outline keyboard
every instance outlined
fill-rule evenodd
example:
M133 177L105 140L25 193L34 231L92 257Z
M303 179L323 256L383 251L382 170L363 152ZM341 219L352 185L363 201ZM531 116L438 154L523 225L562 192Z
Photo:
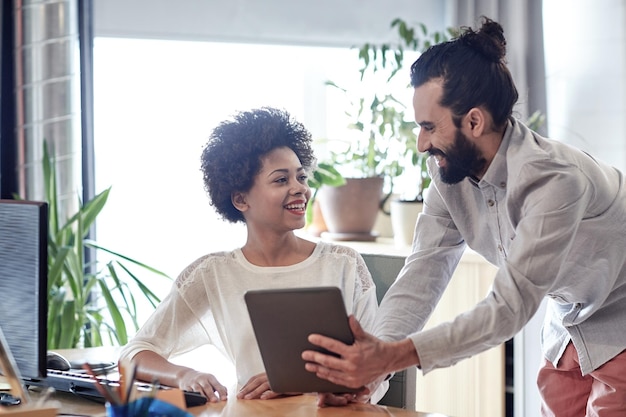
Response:
M96 388L94 379L86 373L67 371L62 371L47 369L47 378L37 379L24 379L25 386L51 387L58 391L71 393L81 397L101 403L105 403L105 399ZM187 391L183 391L187 408L206 404L208 398L197 392ZM135 385L139 391L149 391L153 388L151 384L136 382ZM98 377L100 383L105 383L114 386L119 386L119 381ZM159 389L172 389L169 387L160 385Z

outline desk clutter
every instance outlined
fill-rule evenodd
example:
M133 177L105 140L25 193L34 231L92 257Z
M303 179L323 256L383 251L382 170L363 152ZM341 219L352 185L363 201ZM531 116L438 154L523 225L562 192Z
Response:
M109 417L194 417L190 413L167 402L151 397L144 397L128 403L116 405L108 403L106 405L106 416Z
M193 417L186 410L187 406L183 391L176 388L163 389L156 379L150 385L138 384L136 380L137 365L128 362L119 362L119 381L113 383L107 379L101 379L87 362L83 364L83 368L95 383L95 387L106 401L106 407L107 417Z
M26 385L45 387L52 387L58 391L63 392L68 392L80 397L104 404L107 400L98 385L119 389L120 382L117 376L113 378L109 379L106 373L111 369L105 368L100 369L92 367L92 372L97 375L95 379L86 371L81 372L73 371L63 371L48 369L46 378L38 380L29 380ZM182 391L185 407L191 407L205 404L207 401L206 397L196 392ZM144 392L148 392L153 389L153 385L136 381L133 384L138 391ZM173 389L165 386L158 386L158 392L171 390ZM121 374L125 374L122 370Z
M22 401L22 398L7 392L0 392L0 417L55 417L59 411L59 407L56 401L47 401L54 390L54 389L49 388L40 399L34 402L29 400L27 401Z
M2 377L2 388L10 390L7 392L0 392L0 416L5 417L53 417L57 415L58 407L54 404L49 404L47 401L49 394L43 397L41 401L31 402L29 395L22 385L21 376L15 360L5 338L2 328L0 328L0 374Z
M24 399L12 392L0 392L0 417L56 417L60 410L58 402L50 399L56 391L68 392L79 397L88 399L105 405L107 417L189 417L193 416L186 411L187 407L205 404L208 400L199 393L185 391L175 388L160 385L156 380L149 384L136 381L136 366L122 364L114 369L114 379L107 378L111 367L93 367L87 363L83 363L81 372L59 371L49 370L47 378L37 381L35 385L39 394L35 402L30 399L29 390L22 391ZM56 384L60 389L54 389Z

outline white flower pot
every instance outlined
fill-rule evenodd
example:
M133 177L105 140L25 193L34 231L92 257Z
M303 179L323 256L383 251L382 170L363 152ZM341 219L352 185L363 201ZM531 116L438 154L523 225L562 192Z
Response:
M394 237L395 246L402 247L410 246L412 244L414 231L417 218L422 209L423 203L412 201L392 200L390 204L390 214Z

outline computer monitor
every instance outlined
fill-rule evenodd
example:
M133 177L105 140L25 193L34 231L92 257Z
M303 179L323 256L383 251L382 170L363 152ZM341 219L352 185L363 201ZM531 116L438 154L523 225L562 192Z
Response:
M0 327L22 378L46 378L47 328L47 271L48 205L44 202L0 199Z

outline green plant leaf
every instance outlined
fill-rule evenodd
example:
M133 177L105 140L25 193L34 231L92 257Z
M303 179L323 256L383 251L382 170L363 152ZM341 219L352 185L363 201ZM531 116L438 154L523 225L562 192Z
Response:
M49 292L48 303L48 315L47 319L48 341L48 349L55 349L59 347L61 331L61 319L65 298L65 289L62 287L54 292Z
M76 311L76 304L74 300L66 300L63 305L61 314L60 335L58 344L58 348L73 348L76 344L76 335L77 337L76 324L78 323Z
M65 247L58 249L54 248L51 252L50 247L51 246L50 242L48 246L49 250L49 256L48 279L48 293L52 288L61 286L59 284L63 278L63 269L65 265L66 259L70 250L69 248ZM50 265L50 261L52 262Z
M84 205L81 204L80 199L78 203L80 207L79 211L70 218L68 220L64 226L64 228L71 228L78 225L76 235L84 239L88 234L92 225L104 207L108 198L110 188L109 188L98 194Z
M112 319L113 324L115 331L115 335L119 344L122 345L126 344L128 341L128 337L126 328L126 324L118 306L112 295L110 290L107 285L103 281L99 281L101 293L104 298L110 314Z
M171 277L159 270L141 262L112 250L106 248L99 245L93 240L85 240L85 246L92 247L115 256L115 257L126 261L147 270L154 274L159 275L171 281Z
M309 187L316 189L320 188L322 185L335 186L340 186L345 184L345 179L334 166L328 163L319 163L313 173L313 177L308 179L308 183Z
M100 346L105 342L113 344L127 343L130 328L138 330L136 295L146 298L154 308L160 301L159 297L133 273L127 268L126 263L153 275L171 280L167 275L157 269L112 250L104 248L88 239L90 231L105 206L111 191L111 186L83 204L78 198L78 209L64 221L59 221L60 199L58 195L55 162L48 144L44 140L43 159L43 182L49 209L48 263L48 349L71 348L86 346ZM95 248L97 253L106 253L114 258L105 268L98 267L97 259L87 266L84 255L86 248ZM98 299L104 299L104 305L98 305ZM112 265L118 266L120 274Z

